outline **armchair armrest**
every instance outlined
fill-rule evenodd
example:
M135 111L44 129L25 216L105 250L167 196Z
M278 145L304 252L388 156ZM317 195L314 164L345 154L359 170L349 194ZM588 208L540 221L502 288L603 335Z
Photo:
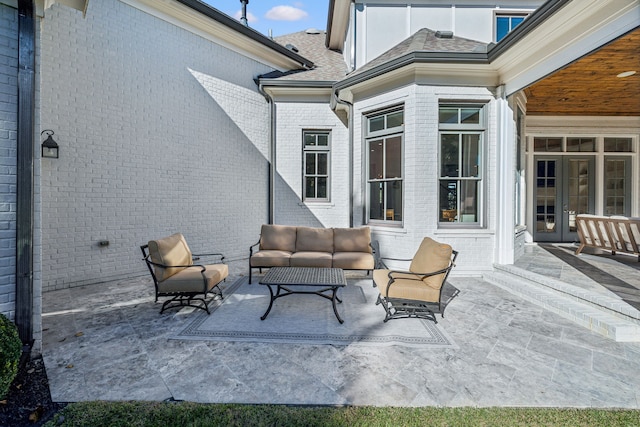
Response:
M253 244L249 247L250 253L250 257L252 256L253 252L253 248L259 245L260 244L260 240L257 240L259 241L254 244Z
M209 253L205 254L192 254L192 260L194 261L198 261L202 257L219 257L220 259L219 263L224 263L225 256L221 253Z
M203 265L198 264L186 265L168 265L164 264L156 263L152 261L147 258L145 258L145 260L148 264L159 267L164 268L186 268L197 267L201 268L201 273L205 271L206 271L206 267Z

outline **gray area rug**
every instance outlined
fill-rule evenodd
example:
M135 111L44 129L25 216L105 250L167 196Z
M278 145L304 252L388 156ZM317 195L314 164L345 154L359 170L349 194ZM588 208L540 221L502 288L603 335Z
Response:
M375 304L378 293L377 289L373 288L371 279L348 279L348 286L339 290L338 295L343 302L338 305L338 311L345 322L340 324L334 314L331 301L315 295L290 295L276 300L268 316L264 321L260 320L269 305L269 292L267 286L257 284L257 279L249 286L247 277L241 277L224 290L225 300L210 303L211 315L201 311L192 313L194 319L180 332L170 338L184 340L235 341L273 343L322 344L345 345L398 345L431 348L457 348L457 346L441 327L430 321L419 319L397 319L384 323L384 308Z

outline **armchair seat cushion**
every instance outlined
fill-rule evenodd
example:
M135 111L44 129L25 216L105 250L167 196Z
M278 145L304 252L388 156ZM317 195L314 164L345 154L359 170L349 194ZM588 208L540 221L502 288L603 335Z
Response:
M409 270L414 273L423 273L434 272L445 269L449 266L453 250L451 246L447 244L440 243L428 237L425 237L413 258ZM443 284L445 277L445 273L437 275L425 277L423 281L432 288L439 289Z
M148 243L149 253L151 261L158 264L162 264L170 266L188 266L193 264L192 258L192 254L188 246L184 237L181 233L176 233L167 237L149 241ZM162 281L176 274L184 269L184 267L163 268L159 266L154 266L154 270L158 281Z
M292 252L280 250L261 250L251 256L250 262L252 267L285 267L290 266L290 260Z
M348 269L365 270L373 270L375 266L374 256L369 252L337 252L333 254L333 267L336 268Z
M379 289L380 293L384 298L391 299L399 299L414 300L437 303L440 298L440 287L436 288L427 285L415 275L409 274L393 273L395 280L389 287L388 285L389 279L388 274L390 270L380 269L382 270L374 270L373 275L373 279Z
M193 266L184 269L161 282L158 282L158 293L204 293L204 282L201 271L203 267L197 266ZM228 266L225 264L214 264L210 265L203 265L206 269L204 273L206 280L206 291L210 290L228 276Z
M305 251L300 252L293 253L290 259L290 266L295 267L306 267L329 268L332 266L332 254L325 252Z

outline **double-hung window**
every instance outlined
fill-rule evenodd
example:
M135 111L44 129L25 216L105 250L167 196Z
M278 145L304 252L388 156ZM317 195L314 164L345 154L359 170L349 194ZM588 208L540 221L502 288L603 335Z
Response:
M366 117L365 143L367 154L367 174L368 220L374 223L401 224L403 220L403 150L404 112L402 106L370 115Z
M439 110L439 222L441 226L466 224L478 226L482 225L483 191L483 167L485 128L484 110L482 105L440 105Z
M330 181L330 131L303 131L303 199L306 201L329 201Z

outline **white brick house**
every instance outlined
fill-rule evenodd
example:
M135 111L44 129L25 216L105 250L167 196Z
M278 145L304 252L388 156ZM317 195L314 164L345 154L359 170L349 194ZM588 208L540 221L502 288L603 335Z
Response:
M197 0L37 0L36 5L34 155L32 267L33 335L39 349L42 292L147 274L138 249L150 239L181 231L195 250L214 249L224 252L235 274L245 273L249 246L257 241L260 225L267 222L331 227L370 226L385 255L408 258L425 235L450 243L461 253L455 274L478 275L493 268L494 263L512 263L525 239L539 240L534 183L538 162L564 161L567 153L539 152L537 148L560 139L565 150L575 138L593 139L598 150L580 154L594 159L593 213L607 213L604 169L608 161L623 158L628 180L623 214L640 215L639 119L635 111L610 116L526 114L536 93L526 91L561 68L636 30L640 23L640 4L630 0L599 0L506 1L424 2L329 0L328 32L302 32L272 40ZM24 0L0 0L0 132L2 168L0 226L0 312L16 318L16 229L22 226L15 213L19 120L17 85L19 44L18 11ZM52 129L61 151L58 159L40 158L41 130ZM604 148L612 138L626 148L621 152L607 152ZM449 146L463 146L453 157L445 155Z

